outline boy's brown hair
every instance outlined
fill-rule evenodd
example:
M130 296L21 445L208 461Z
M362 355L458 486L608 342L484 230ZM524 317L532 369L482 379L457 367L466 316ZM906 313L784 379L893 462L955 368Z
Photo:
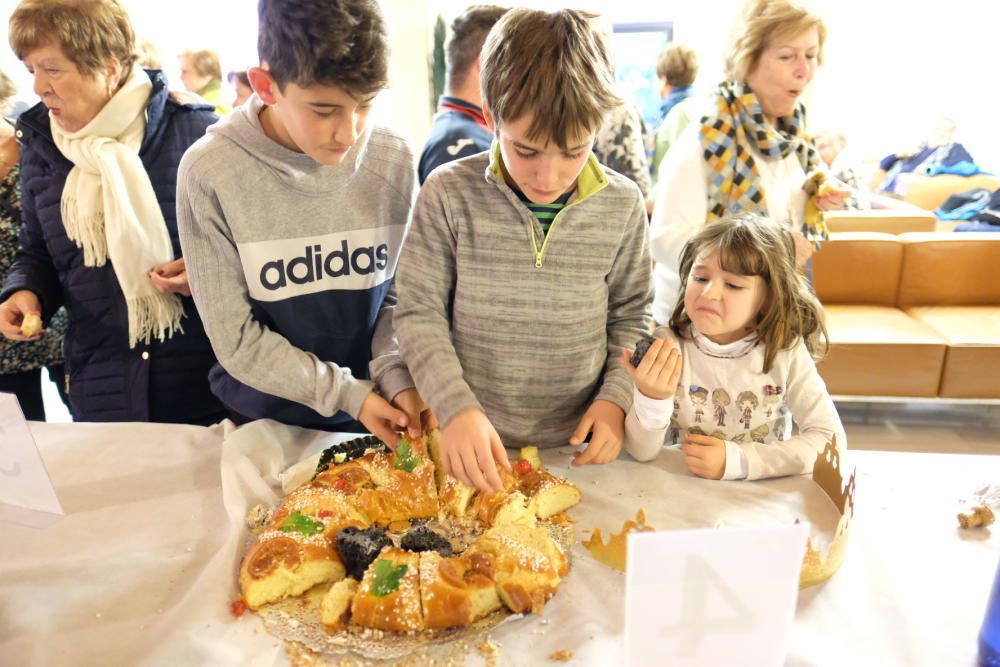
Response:
M759 215L748 213L721 219L706 225L688 242L682 254L679 272L681 279L680 296L669 323L672 330L680 338L686 338L691 321L683 305L691 269L698 255L705 249L718 248L721 270L745 276L760 276L767 287L767 294L759 316L751 333L764 345L764 372L770 371L778 352L793 347L801 337L816 361L826 354L829 344L823 309L804 276L797 271L795 265L795 241L790 230Z
M697 75L698 65L697 55L692 48L679 44L672 44L658 57L656 65L656 72L657 76L665 79L670 86L680 88L692 85Z
M17 57L22 60L32 51L54 42L83 75L91 75L106 68L114 58L119 61L124 81L137 59L135 34L127 12L117 0L69 0L62 2L47 0L22 0L11 16L9 26L9 42Z
M514 121L529 112L533 118L527 135L530 140L549 139L565 150L581 130L589 133L598 129L607 113L621 103L615 92L614 72L608 48L602 35L592 22L596 15L572 10L563 10L551 13L516 7L507 12L497 23L488 36L482 52L481 86L483 102L499 128L502 123Z
M258 51L261 62L266 64L270 74L281 91L290 82L302 87L314 85L335 85L352 94L367 94L379 91L387 85L388 46L383 18L377 2L373 0L260 0L258 8L259 22Z

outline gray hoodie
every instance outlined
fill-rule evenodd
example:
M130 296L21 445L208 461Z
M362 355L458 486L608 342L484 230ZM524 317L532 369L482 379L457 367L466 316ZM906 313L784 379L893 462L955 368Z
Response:
M397 351L390 318L395 302L393 278L410 213L414 185L413 156L402 139L385 129L369 126L338 166L324 166L267 138L258 120L263 104L257 96L218 123L183 156L178 175L178 225L192 292L219 363L210 374L212 389L229 408L250 418L269 418L303 426L330 427L356 416L372 385L368 372L388 399L413 384Z

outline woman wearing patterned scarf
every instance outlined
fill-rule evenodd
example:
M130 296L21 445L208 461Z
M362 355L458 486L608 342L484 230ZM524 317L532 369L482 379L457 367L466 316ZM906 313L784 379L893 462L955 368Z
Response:
M22 0L10 18L10 46L34 77L34 89L43 102L21 115L15 133L21 145L22 224L21 245L0 295L0 330L8 339L33 341L45 335L38 318L47 325L52 314L64 304L70 320L65 340L66 380L73 418L86 421L144 421L212 423L225 414L209 389L207 375L215 359L190 295L174 217L176 172L182 154L216 118L208 105L185 106L170 99L162 72L143 70L136 62L135 38L128 16L117 0Z
M789 0L752 0L745 6L726 61L727 80L717 87L712 110L695 126L690 126L663 160L651 223L652 256L656 260L654 318L665 323L677 300L680 281L677 262L686 243L702 225L741 211L754 212L791 227L796 233L798 264L805 265L815 246L826 234L818 216L806 216L809 199L821 211L840 207L850 192L829 182L820 190L824 177L819 171L820 163L810 137L805 134L805 110L799 99L821 60L826 27L820 18Z

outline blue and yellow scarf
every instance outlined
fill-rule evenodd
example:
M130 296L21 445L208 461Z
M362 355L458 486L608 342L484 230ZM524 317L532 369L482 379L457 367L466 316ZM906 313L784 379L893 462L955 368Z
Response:
M743 83L729 81L719 85L715 103L715 114L702 118L700 132L704 158L716 175L708 184L707 223L729 214L746 211L767 215L766 200L752 148L767 157L784 158L795 152L807 176L802 188L812 197L823 180L818 156L811 139L805 132L805 107L799 103L792 115L778 118L776 127L767 121L756 95ZM821 216L807 216L803 231L810 240L818 241L827 237Z

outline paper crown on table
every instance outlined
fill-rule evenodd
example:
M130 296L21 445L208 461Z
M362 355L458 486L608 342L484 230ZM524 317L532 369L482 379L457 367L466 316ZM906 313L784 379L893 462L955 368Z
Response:
M800 575L800 588L807 588L826 581L838 570L845 557L850 525L854 512L854 503L856 484L856 470L852 472L846 484L843 479L841 467L840 454L834 437L825 447L823 451L817 458L813 468L813 481L821 488L841 514L833 539L824 554L817 550L812 537L808 540L802 569Z
M800 576L800 588L807 588L826 581L838 570L845 556L850 524L854 511L856 470L844 485L840 464L840 455L835 439L826 445L814 464L812 479L823 491L838 510L840 517L833 539L824 555L815 546L811 535L808 540ZM627 558L627 537L629 532L642 532L656 529L646 524L645 511L639 508L635 520L627 520L619 533L612 533L606 544L599 528L595 529L590 538L582 543L597 560L614 569L625 572Z

